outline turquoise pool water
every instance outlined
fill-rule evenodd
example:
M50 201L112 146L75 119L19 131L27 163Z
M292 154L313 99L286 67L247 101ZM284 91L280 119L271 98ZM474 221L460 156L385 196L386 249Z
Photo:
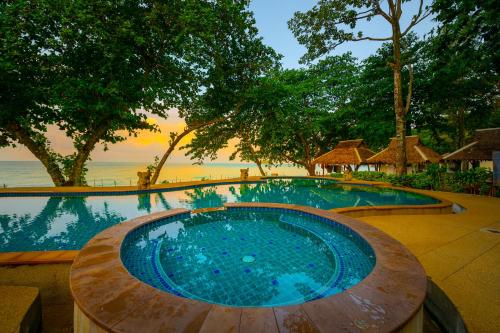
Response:
M252 208L236 208L223 211L216 211L175 217L143 226L129 234L124 240L121 251L122 261L131 274L146 283L157 288L180 296L212 303L234 306L276 306L297 304L339 293L357 284L371 272L375 263L375 256L369 244L353 231L335 222L312 215L284 209Z
M14 197L0 197L0 252L58 250L78 250L91 238L99 232L117 223L136 217L158 211L181 207L193 209L222 206L226 202L269 202L305 205L323 209L357 206L390 205L421 205L439 202L436 199L413 193L370 186L347 185L328 180L296 179L273 179L262 183L207 186L181 190L157 192L145 194L117 195Z

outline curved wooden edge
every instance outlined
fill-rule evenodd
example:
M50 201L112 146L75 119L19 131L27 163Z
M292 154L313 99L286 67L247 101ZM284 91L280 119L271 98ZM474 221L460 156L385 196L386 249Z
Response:
M63 250L59 251L42 251L20 252L8 252L0 253L0 265L15 265L38 264L49 264L68 263L72 263L76 257L79 252L78 250Z
M140 226L189 211L180 209L144 216L109 228L95 236L80 252L72 266L70 274L70 288L78 309L93 322L108 332L167 331L178 332L189 331L198 332L223 331L227 328L236 328L243 332L252 332L265 326L268 332L287 331L293 328L305 332L357 331L368 327L370 331L391 332L401 329L418 314L424 300L427 285L425 272L416 258L398 242L379 230L360 221L332 212L304 206L262 203L225 204L230 209L245 207L257 207L293 210L323 217L345 225L357 233L369 243L376 255L376 263L372 272L361 282L342 293L298 305L268 308L245 308L221 306L175 296L152 287L140 281L128 273L120 258L121 245L127 234Z

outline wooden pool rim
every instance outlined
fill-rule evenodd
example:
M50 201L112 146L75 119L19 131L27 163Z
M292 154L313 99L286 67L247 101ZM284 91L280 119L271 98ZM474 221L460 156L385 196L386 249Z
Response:
M375 252L376 262L374 269L364 280L342 293L297 305L261 308L247 308L223 306L180 297L154 288L133 277L125 268L120 257L121 244L127 234L138 227L176 215L190 213L184 209L175 209L144 216L110 227L92 238L78 254L72 266L70 274L70 288L75 301L75 331L88 331L89 326L109 332L166 331L178 332L191 331L224 331L235 328L243 332L259 331L274 332L293 330L308 332L356 331L363 330L385 332L404 331L418 332L421 327L422 307L426 292L426 274L417 259L397 241L381 231L358 220L329 211L299 205L261 203L237 203L224 205L231 209L243 207L259 207L292 210L322 217L346 225L368 242Z

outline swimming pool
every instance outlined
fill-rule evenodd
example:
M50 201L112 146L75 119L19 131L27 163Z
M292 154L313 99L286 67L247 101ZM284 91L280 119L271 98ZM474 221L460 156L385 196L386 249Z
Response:
M290 178L292 179L270 179L263 182L209 186L201 186L189 189L160 191L146 194L112 195L83 195L16 197L12 196L0 197L0 252L63 250L78 250L91 238L99 232L113 225L135 217L173 208L195 209L221 206L227 202L262 202L285 203L310 206L323 209L358 206L411 205L423 205L437 203L437 199L414 193L372 186L348 185L331 180Z
M348 289L365 278L375 266L375 255L370 245L352 230L336 222L308 214L281 209L245 208L180 215L161 221L144 225L128 234L123 243L121 251L122 261L131 274L149 285L176 295L206 302L234 306L280 306L304 303L311 300L330 296Z

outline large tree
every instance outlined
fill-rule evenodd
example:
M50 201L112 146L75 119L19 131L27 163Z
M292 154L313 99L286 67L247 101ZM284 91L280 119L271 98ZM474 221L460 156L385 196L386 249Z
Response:
M248 1L171 0L166 2L153 0L141 1L137 0L125 1L74 0L67 2L42 0L38 1L9 1L1 3L2 85L0 128L1 145L23 144L45 165L55 185L84 185L85 164L94 148L99 144L107 145L120 141L142 129L155 130L145 119L150 112L166 118L168 108L177 107L184 113L202 91L214 89L203 82L213 69L215 42L220 36L222 25L235 28L240 23L224 15L223 10L232 11ZM45 133L49 124L59 129L73 141L74 153L66 156L55 153ZM29 96L25 102L19 96ZM232 38L226 38L226 42L232 42Z
M24 145L40 160L53 180L54 184L61 185L65 180L59 165L57 157L50 148L49 142L44 135L48 124L54 123L57 119L55 110L49 107L50 87L55 81L55 74L51 67L53 60L54 54L40 51L50 49L50 39L57 34L57 29L54 11L42 1L34 3L26 1L2 1L0 5L0 147L18 144Z
M190 155L195 159L216 158L218 150L228 146L229 139L237 139L236 151L242 160L253 161L258 165L263 162L275 165L289 163L305 168L310 175L314 175L315 168L312 160L334 144L339 139L340 125L334 121L335 114L347 105L357 69L355 61L350 54L326 58L317 64L304 69L276 70L263 77L246 93L238 113L226 121L200 130L188 146Z
M390 63L393 73L393 96L397 145L396 158L396 170L398 174L406 174L406 153L405 148L406 126L406 116L410 108L412 77L408 83L408 93L405 100L403 94L402 69L405 65L401 55L401 40L406 35L420 22L430 14L430 10L424 4L424 0L419 0L418 8L407 25L402 28L401 19L403 12L403 4L409 1L399 0L378 1L374 0L357 1L349 0L321 0L312 9L304 13L297 12L289 22L289 26L297 38L299 42L307 47L307 53L303 56L303 61L309 61L325 55L343 43L353 41L392 41L392 59ZM370 36L364 35L363 31L356 31L356 26L361 23L377 19L385 21L391 29L390 36Z
M260 77L270 70L279 66L278 62L279 57L272 48L264 45L256 27L252 12L248 10L249 1L220 1L213 4L213 19L203 23L203 28L214 33L200 45L200 51L204 54L207 61L206 71L200 82L202 89L180 112L180 116L186 121L186 126L182 132L171 132L168 147L156 166L151 181L153 185L157 180L162 169L168 158L182 139L191 132L199 132L218 124L232 121L241 112L241 108L248 90L252 88Z

